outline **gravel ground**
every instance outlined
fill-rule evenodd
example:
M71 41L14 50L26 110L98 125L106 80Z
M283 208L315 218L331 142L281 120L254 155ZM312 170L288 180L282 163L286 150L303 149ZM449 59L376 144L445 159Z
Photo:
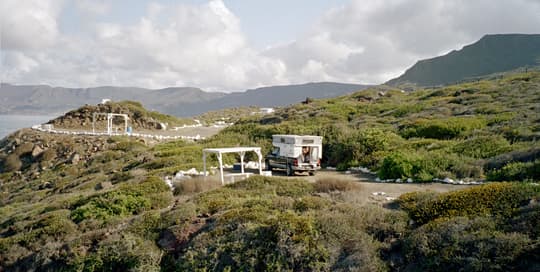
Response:
M405 193L419 191L425 191L446 192L468 188L475 185L455 185L439 183L382 183L374 181L377 176L357 172L353 172L348 174L344 172L325 170L318 171L315 176L310 176L306 173L299 173L292 177L286 177L285 172L279 171L273 171L273 176L288 178L303 178L315 183L318 179L331 178L336 178L346 180L356 181L361 185L361 189L357 191L352 191L345 194L349 201L360 203L373 203L382 205L391 201ZM254 171L250 169L249 172Z

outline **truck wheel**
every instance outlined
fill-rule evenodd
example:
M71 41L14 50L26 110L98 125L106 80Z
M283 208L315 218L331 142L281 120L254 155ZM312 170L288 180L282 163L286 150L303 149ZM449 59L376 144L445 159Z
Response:
M315 171L309 171L308 174L309 172L309 176L314 176L315 175Z
M266 160L265 162L266 166L266 170L268 171L272 171L273 170L269 162L269 160Z
M294 175L294 171L292 167L292 165L287 165L286 172L287 176L292 176Z

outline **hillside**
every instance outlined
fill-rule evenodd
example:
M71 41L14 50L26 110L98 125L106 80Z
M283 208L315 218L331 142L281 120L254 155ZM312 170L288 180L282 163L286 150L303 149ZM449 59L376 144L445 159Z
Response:
M528 174L520 172L521 178L537 176L540 151L538 140L540 136L540 72L506 74L499 79L485 80L440 88L420 90L410 93L384 86L376 87L341 97L314 101L308 104L297 104L261 118L246 119L223 132L249 132L254 139L269 139L271 134L315 134L325 137L323 163L343 169L353 166L363 166L378 171L380 179L412 178L421 181L446 178L479 180L485 178L498 180L515 179L508 174L517 169L532 171ZM507 169L495 169L513 162Z
M58 114L88 104L98 104L103 98L108 98L114 101L128 100L141 102L147 108L168 114L186 117L197 115L210 111L214 111L226 108L248 106L271 107L282 106L297 103L307 97L321 98L341 95L363 89L364 85L334 83L311 83L300 85L278 86L261 88L238 93L206 92L196 88L169 88L152 90L148 89L131 87L64 88L41 85L13 85L1 83L0 88L0 114Z
M540 264L540 186L536 184L540 179L540 72L505 74L499 78L407 93L389 86L379 86L340 97L312 100L280 109L275 114L262 116L250 115L212 137L198 142L174 141L152 144L138 138L70 135L54 135L32 130L22 130L0 140L0 271L205 271L438 271L442 269L477 271L534 271ZM374 204L363 198L374 197L356 177L359 173L336 175L309 182L302 178L255 177L223 187L212 177L183 178L174 181L172 190L163 180L190 168L202 169L202 149L207 147L260 146L268 152L273 133L317 134L324 136L324 164L345 170L352 166L370 167L382 179L411 179L418 183L444 178L482 180L489 184L443 193L427 191L406 194ZM223 157L226 164L233 164L238 158L232 155ZM216 159L212 156L208 164L216 166ZM401 184L379 183L388 187Z
M387 82L388 85L414 84L418 86L432 86L445 85L458 82L476 77L502 72L514 70L518 68L522 68L540 66L540 34L500 34L498 35L487 35L483 37L478 41L459 50L450 52L446 55L419 61L410 68L406 70L404 74Z
M63 115L48 122L48 124L52 124L56 127L72 129L92 130L93 113L109 113L126 114L129 118L128 123L130 127L137 130L141 129L148 130L164 129L164 128L184 125L191 125L195 122L190 119L184 119L165 114L160 113L156 111L150 111L144 108L140 103L132 101L123 101L119 102L109 102L105 104L91 105L86 105L75 110L70 111ZM105 115L96 116L95 127L101 129L106 127ZM113 120L115 125L124 125L122 117Z

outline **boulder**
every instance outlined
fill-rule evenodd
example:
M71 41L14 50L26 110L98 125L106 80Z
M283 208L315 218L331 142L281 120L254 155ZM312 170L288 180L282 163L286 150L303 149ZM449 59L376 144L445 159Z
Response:
M107 181L105 182L101 182L97 184L95 188L97 189L95 190L100 190L112 188L113 186L113 184L111 182Z
M73 164L77 164L80 160L80 155L77 153L75 153L71 156L70 161Z
M31 154L33 158L36 158L44 152L44 150L40 147L37 145L35 145L32 150Z

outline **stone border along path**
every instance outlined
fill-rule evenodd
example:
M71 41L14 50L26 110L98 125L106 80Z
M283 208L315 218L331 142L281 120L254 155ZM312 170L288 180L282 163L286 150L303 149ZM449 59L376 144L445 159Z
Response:
M174 140L178 139L193 140L202 140L206 138L199 135L195 136L185 136L181 135L177 136L171 136L155 134L130 133L110 133L102 132L80 131L57 130L53 129L43 129L41 125L35 125L31 127L34 130L56 134L80 135L99 136L125 136L136 137L151 138L159 140Z

